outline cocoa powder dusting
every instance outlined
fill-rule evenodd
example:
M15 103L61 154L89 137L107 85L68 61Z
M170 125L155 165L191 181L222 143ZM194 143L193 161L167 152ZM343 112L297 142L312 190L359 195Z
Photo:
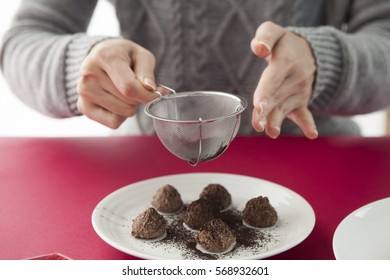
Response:
M183 259L202 259L207 260L231 258L245 251L249 251L254 255L258 254L265 251L270 243L276 241L276 237L269 233L260 229L249 228L242 223L242 212L233 208L231 209L220 213L216 216L225 222L230 228L233 231L236 238L236 244L232 250L223 254L210 254L199 251L196 247L196 239L195 241L196 232L190 230L184 227L181 213L173 215L168 215L164 216L168 223L166 239L156 242L153 246L169 250L173 247L179 249L182 254Z

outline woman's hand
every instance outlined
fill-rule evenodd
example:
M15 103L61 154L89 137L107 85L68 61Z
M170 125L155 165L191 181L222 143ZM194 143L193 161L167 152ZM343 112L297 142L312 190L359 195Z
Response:
M114 129L119 127L124 121L128 117L135 115L139 103L145 104L159 96L152 91L156 89L154 75L155 58L152 53L131 41L123 39L107 39L95 45L87 56L82 65L81 70L81 76L78 83L78 89L79 98L77 103L78 109L81 113L94 120L104 125Z
M312 115L307 106L311 95L316 71L315 61L310 47L307 41L301 37L271 22L265 22L258 27L256 34L251 43L251 48L255 55L266 60L268 65L262 74L259 82L254 94L254 108L252 118L252 125L258 132L265 131L271 138L277 138L280 133L281 124L286 117L298 125L306 137L313 139L318 137L318 133Z

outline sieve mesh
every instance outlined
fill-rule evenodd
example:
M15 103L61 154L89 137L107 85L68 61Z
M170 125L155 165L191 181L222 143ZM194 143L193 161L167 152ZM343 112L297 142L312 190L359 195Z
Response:
M210 91L201 91L197 92L191 92L175 93L167 96L163 96L149 103L145 108L146 114L153 118L153 123L155 131L163 145L172 153L178 157L189 162L192 165L196 165L200 162L214 159L223 153L227 148L236 135L241 122L241 114L245 109L247 105L246 101L240 97L226 93Z

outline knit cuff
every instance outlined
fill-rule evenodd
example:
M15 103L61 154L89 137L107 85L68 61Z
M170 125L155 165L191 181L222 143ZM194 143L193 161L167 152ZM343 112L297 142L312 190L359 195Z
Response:
M311 46L316 62L316 77L312 95L309 104L310 109L319 112L323 110L328 104L336 93L341 79L343 65L342 58L341 47L331 27L306 28L300 27L288 27L289 30L305 38Z
M89 36L85 34L77 34L70 42L67 47L65 55L64 73L65 77L65 88L66 96L68 107L71 113L75 115L81 115L77 108L78 93L77 92L77 86L80 75L80 67L85 58L93 46L99 42L106 39L111 38L104 36Z

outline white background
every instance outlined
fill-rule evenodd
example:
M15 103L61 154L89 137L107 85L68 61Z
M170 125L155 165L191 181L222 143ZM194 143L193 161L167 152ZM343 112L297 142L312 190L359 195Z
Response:
M112 134L113 131L99 124L84 117L77 117L66 119L54 119L44 116L25 105L11 93L6 83L0 74L0 136L103 136ZM109 35L118 35L118 24L115 17L115 13L112 6L107 1L99 1L96 11L88 31L90 34ZM379 112L377 113L354 117L361 125L364 136L380 136L384 135L385 119L385 112ZM3 1L0 5L0 35L1 37L8 27L13 16L21 0L14 0L12 1Z
M191 260L132 260L100 261L96 260L72 261L39 261L18 260L14 261L0 261L0 279L15 280L23 279L58 280L78 279L113 280L122 280L126 279L137 280L166 280L185 279L189 280L196 279L222 279L227 280L232 279L274 279L278 280L293 279L309 280L314 279L320 280L339 279L352 279L361 280L365 279L388 280L390 275L388 267L388 260L373 261L369 260L344 260L335 261L319 260L315 261L305 260L213 260ZM260 268L267 268L267 275L259 275L252 273L241 275L228 274L230 268L243 268L246 273L246 268L256 271ZM123 275L123 271L127 271L127 267L136 270L145 271L132 276ZM181 268L183 275L177 275L169 273L158 275L163 268L174 272ZM203 269L206 275L195 274ZM193 275L186 274L189 270ZM155 271L155 275L150 274Z

